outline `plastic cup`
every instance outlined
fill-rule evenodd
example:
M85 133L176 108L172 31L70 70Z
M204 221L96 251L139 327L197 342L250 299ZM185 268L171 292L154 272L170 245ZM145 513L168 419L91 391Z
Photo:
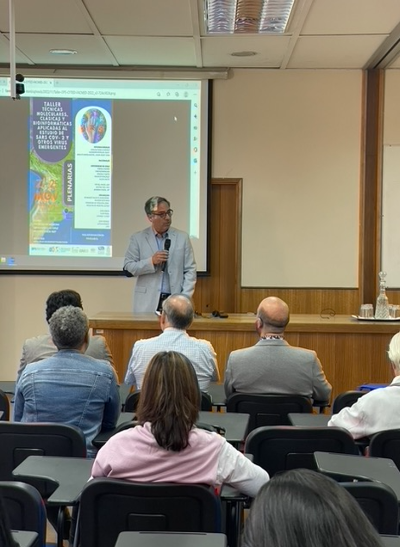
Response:
M359 313L359 317L362 318L372 318L374 317L374 313L373 304L362 304L360 307Z

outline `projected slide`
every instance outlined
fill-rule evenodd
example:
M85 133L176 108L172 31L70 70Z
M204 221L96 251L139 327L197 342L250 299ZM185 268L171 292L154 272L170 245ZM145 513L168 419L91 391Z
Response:
M211 172L209 161L209 85L207 81L185 80L153 80L25 77L25 93L19 102L9 98L10 78L0 78L0 216L4 229L0 231L0 274L12 272L101 272L120 275L131 234L150 226L143 206L150 196L161 195L168 199L174 212L173 226L188 233L191 239L199 272L207 272L208 177Z
M106 100L88 101L73 99L50 100L46 99L30 99L30 165L29 188L29 254L35 256L112 256L111 236L112 144L111 136L112 132L111 102Z

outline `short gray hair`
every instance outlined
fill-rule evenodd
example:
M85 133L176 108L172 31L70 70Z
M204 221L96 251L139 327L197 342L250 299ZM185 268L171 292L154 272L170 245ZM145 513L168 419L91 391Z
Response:
M394 368L397 374L400 374L400 331L399 333L395 334L392 338L389 345L388 356L393 365Z
M166 198L159 196L153 196L146 201L145 206L145 211L147 215L151 215L154 209L158 208L158 206L162 203L166 203L169 209L170 205L170 203Z
M71 306L66 306L58 309L51 317L49 323L51 336L54 343L58 349L79 349L85 341L89 328L89 322L87 317L83 310L77 307Z
M162 309L168 321L173 328L184 330L188 328L193 321L194 315L194 309L191 300L185 295L180 294L178 295L172 295L163 302Z

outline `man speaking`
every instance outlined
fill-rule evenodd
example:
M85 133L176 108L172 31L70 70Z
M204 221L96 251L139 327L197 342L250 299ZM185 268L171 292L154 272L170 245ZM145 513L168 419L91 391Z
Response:
M183 294L191 298L194 292L196 280L196 265L192 246L188 234L184 232L171 227L171 221L173 212L167 199L159 196L153 196L145 202L145 211L151 226L131 236L124 262L124 270L127 274L138 278L135 287L133 309L133 313L161 311L162 302L171 294Z

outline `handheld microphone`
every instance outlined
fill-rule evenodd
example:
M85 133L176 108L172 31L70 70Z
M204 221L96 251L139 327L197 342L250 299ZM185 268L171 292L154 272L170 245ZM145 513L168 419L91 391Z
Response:
M164 245L164 249L165 251L169 251L171 244L171 239L167 238L166 237ZM167 261L165 261L162 266L161 271L164 272L166 267Z

